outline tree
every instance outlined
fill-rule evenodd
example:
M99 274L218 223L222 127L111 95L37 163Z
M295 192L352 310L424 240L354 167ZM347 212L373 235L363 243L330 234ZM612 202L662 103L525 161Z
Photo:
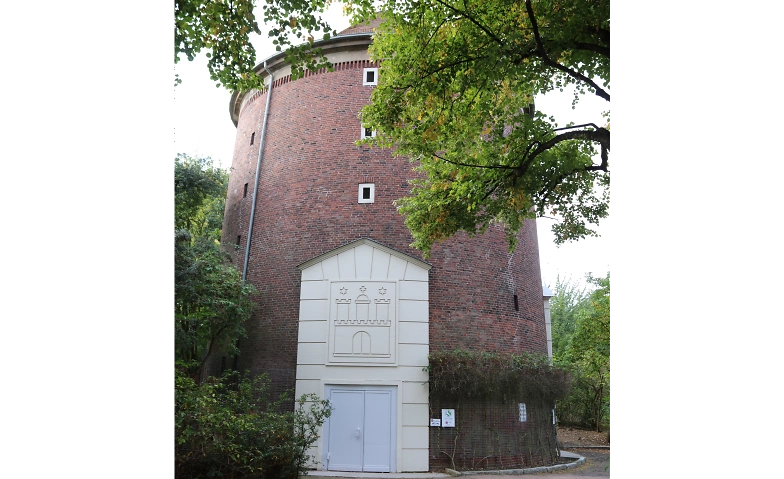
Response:
M208 66L211 79L230 90L246 90L263 87L259 77L253 69L256 64L256 52L249 39L252 33L261 34L254 12L254 0L175 0L175 64L182 60L183 55L191 61L203 50L207 50ZM331 0L266 0L263 6L264 21L276 25L268 31L278 51L285 49L286 61L292 65L292 77L297 78L303 75L305 68L313 70L330 66L319 50L313 46L315 32L324 32L321 39L327 40L336 33L319 15L329 4ZM175 84L181 83L181 79L176 75Z
M415 239L414 246L427 255L433 244L463 230L470 235L484 232L492 222L503 223L511 249L516 245L516 235L525 219L552 213L563 220L553 227L557 243L597 234L590 226L607 215L608 204L610 129L592 124L558 126L554 118L535 110L534 97L570 84L577 88L573 104L584 94L592 93L609 101L609 1L560 0L540 1L433 0L426 2L389 2L381 13L386 20L377 31L371 50L372 58L382 61L378 87L374 90L371 103L362 110L363 122L377 131L376 137L366 142L395 149L395 154L409 157L423 176L415 180L411 196L401 199L398 204ZM599 153L599 164L591 158Z
M178 361L194 364L194 375L200 378L204 365L214 352L220 349L236 355L236 339L245 335L243 324L252 314L252 303L250 296L256 291L252 285L244 283L239 272L232 266L226 253L221 250L219 242L228 175L224 170L213 167L210 159L178 155L175 161L175 356Z
M227 171L213 166L211 158L193 157L183 154L178 154L175 161L175 229L183 229L191 231L194 240L200 237L204 237L220 242L220 232L222 225L229 176Z
M586 297L584 293L574 294L575 288L569 283L556 283L555 296L563 298L565 307L551 309L551 317L553 324L554 359L557 364L570 370L574 378L573 388L568 397L559 403L560 416L570 422L577 422L593 426L598 432L606 421L609 412L610 372L610 277L609 273L603 278L588 277L588 282L596 288ZM558 343L558 355L554 352Z
M590 294L589 307L579 317L575 333L570 344L567 356L572 363L578 366L582 374L577 386L584 388L586 401L586 415L591 418L594 427L599 431L606 416L609 412L610 366L610 279L609 272L605 278L588 278L598 288Z
M554 294L550 302L553 355L556 363L565 355L575 331L578 317L587 307L588 294L585 289L570 280L562 280L559 275L553 288Z
M586 358L594 356L609 359L610 353L610 276L608 272L605 278L595 278L589 276L588 281L597 288L591 293L588 299L588 307L582 310L578 316L576 327L570 343L569 354L575 357ZM603 359L596 360L603 361Z

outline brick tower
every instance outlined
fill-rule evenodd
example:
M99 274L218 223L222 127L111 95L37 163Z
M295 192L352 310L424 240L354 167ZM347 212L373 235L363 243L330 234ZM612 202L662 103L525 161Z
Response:
M296 396L311 392L330 400L335 408L314 451L316 469L373 471L423 471L442 466L428 418L439 418L442 405L429 404L426 365L429 351L461 349L479 351L548 353L535 221L527 221L519 234L517 250L509 254L503 231L497 224L473 239L462 233L433 247L428 260L408 245L414 241L392 202L410 192L411 165L404 159L392 157L390 151L354 145L357 140L374 132L362 129L358 113L368 101L379 76L378 64L369 60L367 49L372 41L371 27L351 28L319 45L335 69L314 71L293 82L282 54L274 55L256 68L270 88L266 91L235 92L229 108L237 133L223 227L223 243L236 243L232 259L258 291L258 308L246 328L249 336L241 341L237 369L270 374L274 393L296 388ZM510 405L516 418L518 403ZM477 418L456 418L463 423Z

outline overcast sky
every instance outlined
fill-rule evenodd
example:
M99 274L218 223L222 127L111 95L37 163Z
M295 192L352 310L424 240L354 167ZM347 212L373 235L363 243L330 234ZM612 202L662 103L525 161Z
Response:
M215 83L210 80L203 53L192 62L185 60L176 65L175 70L184 81L174 89L174 140L172 154L183 153L194 155L210 156L221 166L228 169L231 165L236 131L229 114L229 101L231 93L222 88L216 88ZM554 287L557 275L581 283L588 272L596 276L602 276L609 270L610 218L602 222L599 231L602 237L590 238L556 247L551 230L554 220L540 217L537 221L543 282ZM536 99L537 108L554 116L561 126L573 120L576 124L591 122L597 123L602 120L601 113L609 104L595 96L586 96L578 105L576 110L571 109L572 94L566 91L553 93ZM276 53L270 40L260 35L251 39L257 50L257 63ZM328 17L337 31L349 27L348 19L341 15L340 5L332 5Z

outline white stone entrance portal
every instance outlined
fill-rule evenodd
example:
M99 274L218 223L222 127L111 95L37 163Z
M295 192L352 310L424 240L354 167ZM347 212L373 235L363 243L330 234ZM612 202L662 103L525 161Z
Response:
M429 349L428 312L428 272L431 265L368 239L361 239L307 261L297 267L302 271L297 364L296 397L310 392L330 400L336 408L323 430L317 446L309 452L319 461L311 466L324 470L411 472L428 471L428 377L425 371Z

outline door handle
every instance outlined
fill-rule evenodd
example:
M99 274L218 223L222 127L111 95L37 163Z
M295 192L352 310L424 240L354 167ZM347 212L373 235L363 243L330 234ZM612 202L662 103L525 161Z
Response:
M360 428L357 428L355 432L355 437L359 438L360 436Z

